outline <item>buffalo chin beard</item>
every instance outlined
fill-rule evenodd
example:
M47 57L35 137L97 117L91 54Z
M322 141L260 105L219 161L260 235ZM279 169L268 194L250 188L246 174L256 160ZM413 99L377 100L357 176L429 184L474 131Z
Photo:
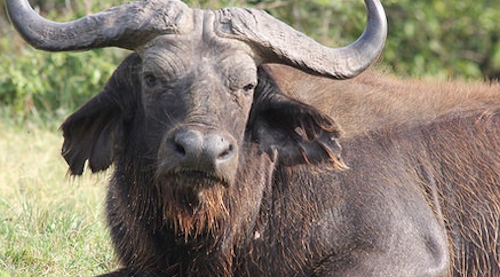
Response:
M193 173L165 175L157 178L157 187L164 223L171 225L178 235L183 235L186 242L201 235L215 234L223 226L224 221L228 220L229 216L229 212L223 199L227 199L228 184L216 178L205 176L196 172Z

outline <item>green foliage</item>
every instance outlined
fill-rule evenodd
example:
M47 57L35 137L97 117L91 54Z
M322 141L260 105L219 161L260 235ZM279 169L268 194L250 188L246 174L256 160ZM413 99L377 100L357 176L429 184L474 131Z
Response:
M68 109L72 110L83 103L102 89L107 79L112 73L123 55L119 52L108 49L101 49L77 53L48 53L36 50L30 47L25 47L15 50L19 53L15 55L10 53L0 56L0 62L4 73L0 75L0 105L10 105L18 118L22 118L27 114L41 110L45 111L56 112L60 109ZM0 41L0 48L9 50L9 39L3 37Z
M25 43L14 31L4 18L0 17L0 63L1 67L0 82L0 111L3 115L14 118L18 123L22 123L29 116L37 115L45 118L60 114L67 114L74 110L102 90L107 80L128 52L118 49L99 49L82 52L69 52L51 53L37 50ZM60 8L66 1L44 1L45 6L55 9L45 16L50 19L61 21L70 20L85 15L86 1L76 1L81 5L74 5L78 12L72 12L73 7ZM60 13L54 11L67 10L71 12ZM1 14L3 4L0 9Z
M389 38L385 52L384 61L392 65L395 72L408 75L477 78L485 78L496 79L500 78L500 16L500 2L489 0L460 1L448 0L415 1L407 0L391 0L386 6L390 27Z

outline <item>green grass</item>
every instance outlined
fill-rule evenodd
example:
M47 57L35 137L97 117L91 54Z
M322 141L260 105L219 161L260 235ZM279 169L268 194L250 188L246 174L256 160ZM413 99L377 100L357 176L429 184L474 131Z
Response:
M108 178L106 174L91 175L87 174L80 178L69 177L67 173L67 165L59 154L63 136L52 128L24 122L22 127L4 120L0 119L0 277L35 276L93 276L109 271L117 266L114 260L106 227L103 210L106 184Z

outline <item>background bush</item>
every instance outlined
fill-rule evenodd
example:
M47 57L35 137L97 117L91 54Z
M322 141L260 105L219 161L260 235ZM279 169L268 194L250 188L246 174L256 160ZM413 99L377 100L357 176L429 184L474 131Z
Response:
M4 74L0 74L0 103L8 105L18 118L22 119L30 114L40 111L63 114L68 110L73 110L103 88L107 78L114 70L119 59L111 57L103 50L98 50L72 54L56 53L49 54L26 47L19 56L9 55L1 55L0 63L4 69ZM5 39L0 42L5 43Z
M389 37L382 60L395 74L422 77L492 79L500 79L500 0L430 0L424 1L402 0L382 0L387 12L389 23ZM100 91L113 71L128 52L115 49L103 49L77 53L48 53L36 50L25 44L8 23L5 13L4 0L0 0L0 105L2 113L21 121L33 114L66 114ZM355 40L363 30L365 23L365 10L362 0L314 0L310 1L294 0L190 0L185 2L192 7L206 7L243 6L264 9L299 30L329 46L343 46ZM122 0L38 0L30 2L45 17L59 21L70 20L126 2Z

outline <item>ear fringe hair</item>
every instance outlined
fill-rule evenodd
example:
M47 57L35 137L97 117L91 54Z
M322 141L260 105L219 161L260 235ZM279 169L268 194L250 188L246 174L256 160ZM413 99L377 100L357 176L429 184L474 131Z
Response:
M323 143L319 143L322 148L326 153L328 156L331 163L332 164L327 164L327 166L336 171L342 172L343 171L349 170L349 166L347 166L343 160L340 156L341 155L336 155L329 150ZM300 149L300 152L302 157L306 163L306 164L310 166L314 166L314 164L310 161L304 148L301 145Z

